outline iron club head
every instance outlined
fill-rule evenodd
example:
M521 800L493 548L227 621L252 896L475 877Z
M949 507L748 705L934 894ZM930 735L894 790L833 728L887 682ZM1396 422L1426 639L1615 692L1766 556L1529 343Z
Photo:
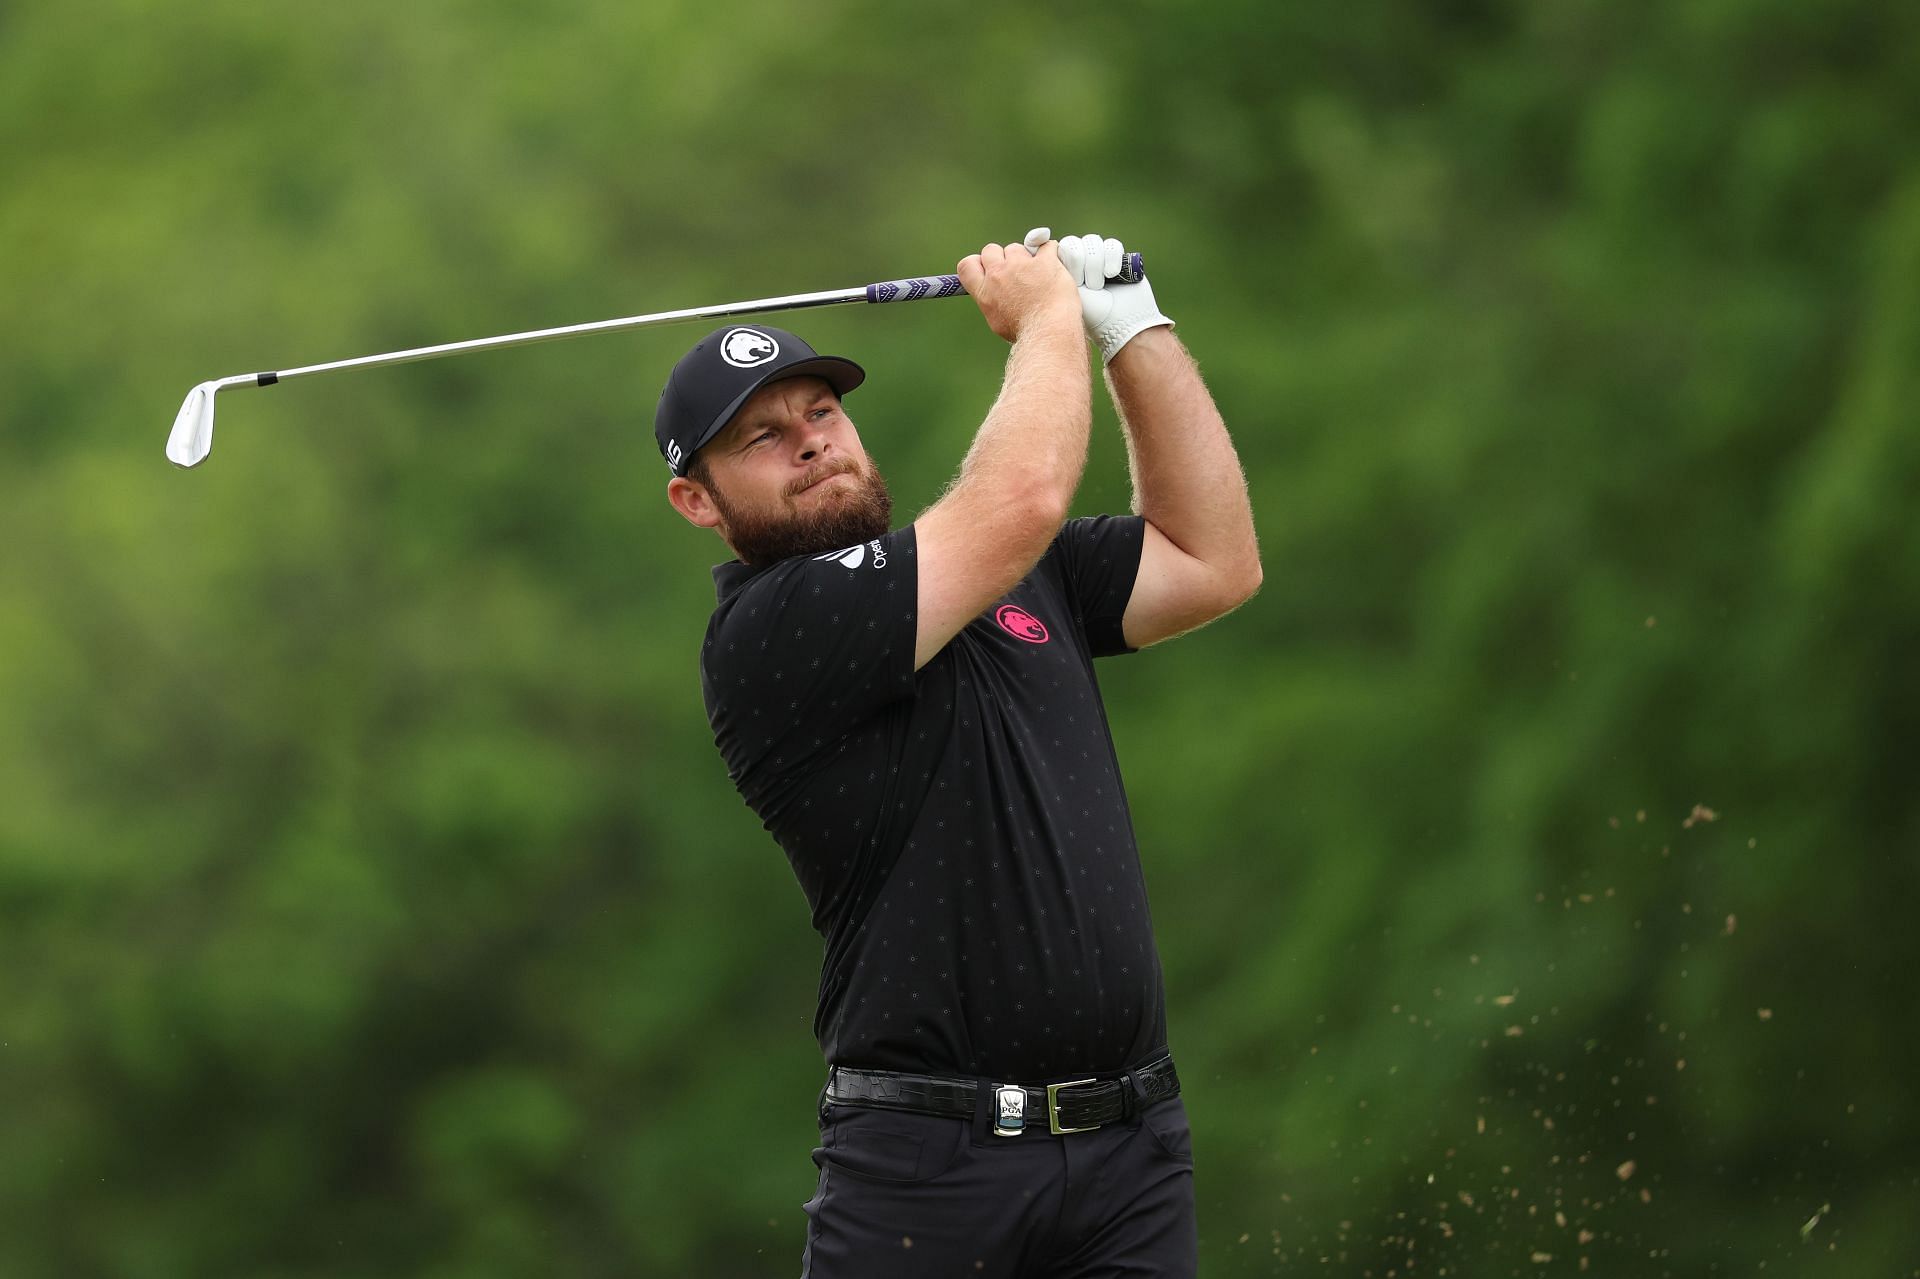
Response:
M217 380L197 384L187 395L176 417L166 448L168 459L182 468L194 467L206 459L211 449L216 393L219 388Z

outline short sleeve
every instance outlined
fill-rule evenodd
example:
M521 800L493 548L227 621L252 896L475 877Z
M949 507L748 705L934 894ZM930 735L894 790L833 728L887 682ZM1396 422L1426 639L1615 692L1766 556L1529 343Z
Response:
M1122 623L1133 589L1143 548L1145 520L1142 516L1097 516L1067 521L1047 553L1057 564L1093 657L1132 653L1124 640Z
M701 660L703 690L716 741L737 782L764 760L782 768L799 764L892 701L913 693L917 589L914 531L910 525L869 542L837 551L786 560L754 576L723 602L710 622Z

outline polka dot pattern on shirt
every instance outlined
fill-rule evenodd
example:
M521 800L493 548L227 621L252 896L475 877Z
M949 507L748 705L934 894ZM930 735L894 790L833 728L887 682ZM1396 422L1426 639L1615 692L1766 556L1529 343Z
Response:
M1092 659L1126 651L1120 627L1143 540L1138 516L1070 521L1034 571L915 673L917 568L912 527L890 532L863 551L792 559L756 572L734 563L714 570L720 599L701 656L702 685L716 741L737 788L786 852L826 946L815 1030L831 1063L1031 1082L1132 1066L1165 1048L1163 995L1145 884Z

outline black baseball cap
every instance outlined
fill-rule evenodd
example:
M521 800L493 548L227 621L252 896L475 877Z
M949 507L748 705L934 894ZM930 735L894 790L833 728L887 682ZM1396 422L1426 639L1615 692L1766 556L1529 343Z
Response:
M662 391L656 414L655 433L659 448L675 476L683 476L693 455L720 432L755 391L772 382L799 376L821 377L843 396L864 382L865 371L851 360L818 354L799 336L771 326L733 325L713 330L676 363Z

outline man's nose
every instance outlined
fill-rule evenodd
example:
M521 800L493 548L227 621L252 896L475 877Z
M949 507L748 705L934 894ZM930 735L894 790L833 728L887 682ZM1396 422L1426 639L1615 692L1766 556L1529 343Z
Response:
M810 422L803 425L799 440L801 460L810 462L822 455L830 448L825 428L819 424Z

